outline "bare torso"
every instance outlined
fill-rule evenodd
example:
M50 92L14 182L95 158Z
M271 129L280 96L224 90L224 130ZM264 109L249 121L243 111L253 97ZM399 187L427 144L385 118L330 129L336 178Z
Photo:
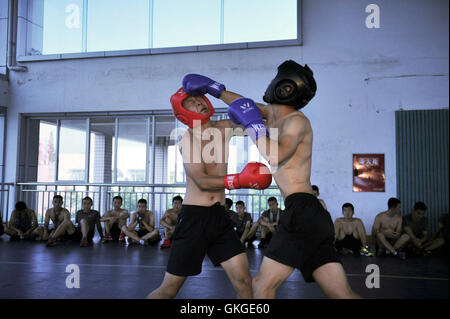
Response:
M221 121L210 121L202 125L201 128L195 127L186 132L180 144L180 149L183 155L183 161L197 162L201 170L208 175L215 176L224 176L227 174L228 148L228 144L232 136L232 131L229 120ZM196 176L190 176L186 173L186 193L183 201L183 205L211 206L218 202L224 205L225 201L225 193L224 189L216 190L209 190L201 189L194 180ZM217 133L213 135L209 136L208 132ZM210 158L214 158L213 162Z
M303 113L286 106L280 105L267 105L265 115L267 119L267 125L268 129L273 128L277 128L280 140L285 134L289 134L290 129L291 119L295 117L299 117L305 128L306 133L304 137L297 147L296 151L286 160L280 163L276 169L272 168L272 174L281 192L284 199L291 194L300 192L313 194L310 181L313 134L309 121Z
M402 218L401 216L397 214L391 215L386 212L385 212L378 214L377 218L379 218L380 226L380 232L381 232L388 238L396 238L400 235L398 231L401 227L402 223Z

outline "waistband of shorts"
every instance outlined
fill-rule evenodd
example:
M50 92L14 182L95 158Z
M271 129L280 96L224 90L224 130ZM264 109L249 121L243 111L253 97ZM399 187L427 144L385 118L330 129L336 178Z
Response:
M316 199L316 196L312 194L308 193L298 192L299 193L294 193L290 195L284 200L285 204L285 206L287 206L292 202L296 201L297 200L309 200Z
M183 203L181 210L182 211L187 212L185 211L192 212L200 212L198 213L206 212L204 213L209 212L212 210L225 210L225 206L221 205L220 202L218 202L213 205L209 206L189 205L184 205Z

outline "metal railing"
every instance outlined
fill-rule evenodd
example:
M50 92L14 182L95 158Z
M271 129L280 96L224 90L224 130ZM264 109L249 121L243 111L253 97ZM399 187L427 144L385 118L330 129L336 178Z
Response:
M136 210L136 206L139 199L143 198L147 200L148 208L155 213L155 226L159 227L159 221L167 209L171 207L173 197L179 195L184 198L185 190L185 184L110 184L90 183L86 184L62 183L45 183L29 182L27 183L17 183L20 199L26 202L27 206L35 210L39 223L44 223L45 210L52 207L52 200L54 195L58 194L62 196L64 201L63 206L71 212L71 217L74 221L76 212L82 208L82 199L87 196L91 197L93 201L92 209L99 211L101 215L112 208L112 200L114 196L119 195L123 198L123 203L122 208L127 209L130 213ZM226 196L232 199L234 203L239 200L243 200L246 205L246 209L252 216L254 221L259 218L262 212L268 208L267 199L272 196L276 197L281 207L282 203L282 198L279 189L275 187L271 187L265 190L250 190L244 189L227 191Z
M10 183L0 183L0 214L2 218L1 218L0 222L7 222L9 218L9 198L11 190L14 186L14 184Z

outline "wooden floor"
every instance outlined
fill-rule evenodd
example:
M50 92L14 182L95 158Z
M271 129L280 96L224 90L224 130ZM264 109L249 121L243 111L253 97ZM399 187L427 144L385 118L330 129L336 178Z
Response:
M44 243L30 242L11 242L5 234L0 239L0 298L52 299L69 298L116 298L120 299L143 298L151 291L159 286L163 278L170 250L163 250L156 246L125 246L119 243L100 244L97 237L92 247L80 248L77 243L63 242L52 248L47 248ZM366 299L449 299L449 278L448 257L412 257L405 260L387 256L381 257L341 256L352 289ZM234 290L221 267L215 268L206 256L201 274L187 279L177 298L184 299L231 299L236 297ZM321 299L326 297L315 283L309 284L305 283L300 272L296 270L280 288L277 297L283 299ZM366 279L369 274L365 268L371 264L378 265L380 272L380 288L366 288ZM263 256L263 249L247 249L251 275L256 275ZM66 271L67 265L76 264L80 271L80 287L68 289L65 281L71 273Z

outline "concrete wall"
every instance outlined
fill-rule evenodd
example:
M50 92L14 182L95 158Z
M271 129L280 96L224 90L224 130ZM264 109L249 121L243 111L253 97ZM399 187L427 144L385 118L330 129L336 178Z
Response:
M396 193L395 110L448 108L448 10L449 2L445 0L377 0L372 2L357 0L336 1L322 0L304 0L303 5L303 46L192 53L180 53L142 56L33 62L25 63L30 70L26 73L12 73L8 114L8 135L6 161L7 168L6 181L14 181L16 177L19 113L166 109L170 107L169 96L180 86L183 75L194 72L207 75L225 84L229 90L237 92L261 102L263 93L276 72L276 67L287 58L309 65L314 72L318 85L317 95L304 111L311 121L315 133L313 154L312 183L319 185L322 197L326 202L333 219L341 216L341 205L345 202L353 202L357 216L362 218L369 232L375 214L387 208L387 200ZM352 193L352 153L385 153L386 193ZM365 8L370 2L378 4L381 11L381 29L368 29L365 24L366 15ZM215 106L225 106L218 101L214 100Z

